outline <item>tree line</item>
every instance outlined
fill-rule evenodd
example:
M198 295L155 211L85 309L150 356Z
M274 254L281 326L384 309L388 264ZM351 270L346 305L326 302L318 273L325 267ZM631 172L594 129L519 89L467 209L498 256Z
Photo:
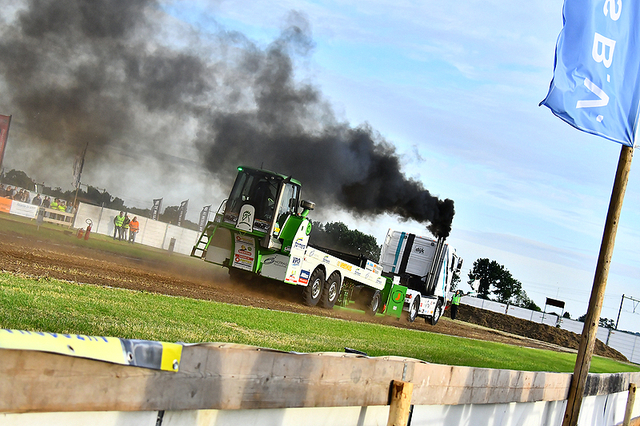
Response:
M486 258L480 258L475 261L468 275L468 283L472 288L476 290L478 297L488 300L493 300L498 302L517 306L536 311L541 311L540 307L535 304L528 296L522 287L522 283L513 277L511 273L504 266L499 264L497 261Z

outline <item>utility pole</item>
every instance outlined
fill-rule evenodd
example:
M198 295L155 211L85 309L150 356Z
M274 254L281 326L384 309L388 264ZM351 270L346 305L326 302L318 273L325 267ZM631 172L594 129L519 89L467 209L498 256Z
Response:
M618 326L621 312L625 296L623 293L619 310L617 317L615 328L617 330L618 330Z
M88 146L88 142L87 142L84 149L81 157L77 157L74 166L74 173L75 183L76 189L74 199L72 206L74 208L76 208L77 197L80 186L81 180L81 176L84 164L86 154Z

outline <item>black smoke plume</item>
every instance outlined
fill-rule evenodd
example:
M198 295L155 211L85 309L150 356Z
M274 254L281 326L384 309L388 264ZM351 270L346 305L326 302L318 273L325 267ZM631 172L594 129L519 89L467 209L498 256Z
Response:
M279 37L264 48L238 33L228 32L211 20L211 31L195 30L166 13L173 5L152 0L28 0L17 5L12 1L14 13L5 15L0 36L0 84L4 91L0 106L10 110L30 136L28 141L41 151L40 161L45 162L65 155L72 158L88 141L96 158L103 160L103 168L109 171L111 153L135 143L139 150L161 159L167 150L167 140L178 150L196 149L200 154L198 162L227 184L233 179L236 165L260 166L301 179L306 195L324 209L335 204L361 217L388 213L427 224L430 231L438 237L448 237L454 213L453 201L432 196L420 182L405 177L396 148L366 124L355 128L338 120L315 86L295 79L296 61L306 61L314 46L308 22L293 11Z

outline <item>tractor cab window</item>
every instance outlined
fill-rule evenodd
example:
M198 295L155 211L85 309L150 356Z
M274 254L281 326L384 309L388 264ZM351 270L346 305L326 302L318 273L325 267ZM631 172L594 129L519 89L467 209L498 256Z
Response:
M289 215L298 215L299 196L300 188L299 186L289 182L285 184L282 193L276 214L277 222L276 226L274 228L274 236L276 237L280 234L281 229Z
M228 223L236 223L240 211L243 205L249 204L255 208L254 225L255 229L261 231L266 232L269 228L275 217L277 198L282 180L280 177L262 173L245 170L239 172L226 205L224 220Z
M275 212L279 180L272 178L261 178L256 184L253 192L253 196L250 202L256 209L256 220L262 220L268 222L272 222Z
M291 183L287 183L284 187L282 195L278 208L277 214L278 218L283 214L289 213L293 214L297 214L298 206L298 200L299 186L295 185Z
M228 200L226 203L226 213L229 213L237 215L245 202L249 200L252 186L254 181L254 176L244 173L240 173L237 177Z

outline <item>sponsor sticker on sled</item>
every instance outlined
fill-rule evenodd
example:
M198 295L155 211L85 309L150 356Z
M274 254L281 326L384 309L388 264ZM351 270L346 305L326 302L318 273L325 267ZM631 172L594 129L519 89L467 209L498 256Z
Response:
M310 272L305 270L303 270L300 272L299 283L304 284L308 284L309 279L310 275Z

